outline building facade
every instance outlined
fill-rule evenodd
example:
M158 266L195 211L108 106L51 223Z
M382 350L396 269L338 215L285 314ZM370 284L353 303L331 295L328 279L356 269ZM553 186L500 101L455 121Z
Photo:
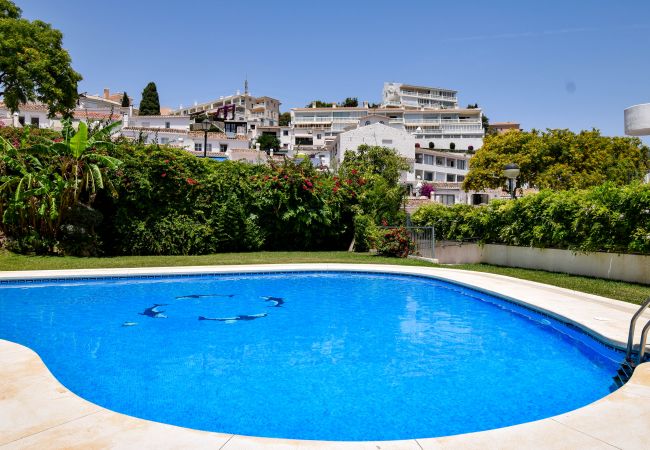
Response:
M383 117L383 124L411 133L420 147L471 151L481 147L484 136L481 108L458 108L457 92L452 90L409 85L398 83L384 83L383 102L380 107L374 108L365 104L361 107L295 108L291 110L291 122L293 137L289 147L307 151L318 151L327 146L341 132L366 124L368 117Z
M205 134L201 132L194 132L190 130L191 117L187 116L174 115L146 116L137 115L131 116L126 113L123 119L123 127L120 132L125 137L148 144L155 143L180 148L198 155L203 155L205 143ZM209 156L219 159L224 158L230 158L233 151L249 150L249 141L246 136L238 135L230 135L220 132L208 132L207 137L207 144L206 151Z
M225 121L226 127L226 132L246 135L250 138L254 138L258 135L257 128L261 126L279 126L280 106L281 102L277 99L266 96L256 97L249 94L248 89L248 84L246 81L243 95L239 90L233 95L227 96L223 96L217 99L192 106L172 111L172 115L188 116L203 113L215 113L221 108L234 106L234 114L228 116Z
M410 85L392 82L384 83L382 98L382 107L392 107L418 109L420 108L431 109L458 109L457 91L448 89Z

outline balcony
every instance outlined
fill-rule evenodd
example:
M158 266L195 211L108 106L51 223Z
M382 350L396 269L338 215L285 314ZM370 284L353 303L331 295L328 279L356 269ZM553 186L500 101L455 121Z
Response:
M332 117L304 117L296 116L294 121L293 122L297 124L304 123L332 123L333 121Z

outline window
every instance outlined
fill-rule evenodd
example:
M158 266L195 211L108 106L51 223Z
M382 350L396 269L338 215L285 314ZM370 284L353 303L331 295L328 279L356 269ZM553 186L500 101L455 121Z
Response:
M289 134L289 130L283 130L283 136L288 136Z
M170 128L170 123L171 122L167 121L165 123L165 128L168 129Z
M423 164L423 154L419 153L416 153L415 156L415 163Z
M226 152L228 149L228 145L226 144L220 144L220 151L222 152Z
M38 128L39 126L39 117L32 117L30 121L31 125Z
M446 177L446 181L449 182L455 182L455 175L453 174L447 174Z
M436 165L441 166L445 165L444 164L444 159L445 158L437 156L439 157L436 157Z
M23 116L19 116L18 120L20 124L24 126L25 124L25 117Z
M255 129L255 125L253 124L251 124L250 127L253 131Z
M448 158L447 161L447 167L454 168L456 160Z
M457 180L455 181L460 182L464 181L465 177L466 176L458 175L456 176Z
M453 205L455 202L455 196L452 194L439 194L435 195L435 200L439 203L445 204L448 205Z
M434 177L434 173L432 172L425 171L424 174L424 180L427 181L433 181Z
M313 138L309 137L296 137L295 140L295 145L313 145Z
M434 165L434 163L435 157L432 155L424 155L424 164L433 165Z
M169 140L167 137L161 137L160 142L160 143L164 145L168 144Z
M466 161L464 160L458 160L457 163L457 168L461 170L465 170L466 168Z
M322 134L317 134L316 139L318 140L322 139Z
M201 143L195 143L194 146L194 150L197 151L202 151L203 149L203 147Z
M392 145L393 142L392 139L382 139L382 145Z
M212 144L210 143L209 142L206 146L206 150L209 152L213 151L212 150Z

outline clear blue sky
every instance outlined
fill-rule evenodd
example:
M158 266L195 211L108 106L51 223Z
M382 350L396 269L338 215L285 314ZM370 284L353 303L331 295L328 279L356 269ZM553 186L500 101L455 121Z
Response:
M248 76L252 95L268 95L282 100L282 111L306 105L310 100L339 101L349 96L378 103L384 80L458 89L461 105L478 102L492 121L520 121L525 129L562 127L577 130L595 127L610 135L623 135L623 108L650 101L650 0L613 1L609 0L481 1L336 1L261 1L79 0L16 0L27 18L45 20L64 32L64 45L71 53L74 68L84 76L79 90L97 93L107 86L113 91L125 90L139 102L143 87L150 81L156 81L162 104L173 107L205 101L243 89L243 79Z

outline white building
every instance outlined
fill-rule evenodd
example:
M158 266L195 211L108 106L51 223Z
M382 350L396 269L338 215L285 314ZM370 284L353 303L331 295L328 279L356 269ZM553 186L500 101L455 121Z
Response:
M17 127L28 126L58 130L62 130L62 115L56 115L53 117L49 117L48 106L38 103L28 103L21 105L19 111L12 113L4 103L0 101L0 122L5 126L12 126ZM122 116L119 112L80 109L78 108L72 111L72 122L75 124L82 121L88 123L100 121L114 121L121 120Z
M401 174L401 181L407 188L410 195L415 195L418 187L425 183L431 184L434 188L433 200L443 204L466 203L474 204L485 203L496 194L470 192L466 193L462 188L462 184L469 170L469 163L470 155L463 152L441 151L427 148L421 148L412 134L400 129L385 124L385 116L365 116L356 128L347 130L338 134L328 148L329 152L313 152L313 156L320 156L327 166L334 168L338 166L344 159L346 151L356 151L360 145L379 146L393 148L410 163L410 170Z
M248 89L248 83L245 81L245 88L243 94L238 91L233 95L227 96L222 96L217 99L192 106L172 111L172 115L188 116L203 113L215 113L221 108L228 106L234 105L234 118L229 115L225 122L226 132L231 132L246 135L250 138L254 138L258 135L257 128L261 126L279 126L280 106L281 102L274 98L266 96L256 97L249 94Z
M410 85L399 83L386 82L384 85L382 99L383 97L382 107L389 107L410 108L415 109L422 108L429 109L458 109L457 91L448 89Z
M127 138L140 141L149 144L154 143L181 148L197 155L204 155L205 134L201 132L194 132L190 131L191 120L189 116L172 115L134 116L125 115L123 119L123 127L120 133ZM245 136L218 132L208 132L207 137L207 152L208 156L220 159L224 158L233 159L243 150L249 150L249 140Z
M300 147L307 150L318 150L334 140L335 136L351 127L366 124L362 121L368 116L382 116L385 124L412 134L421 147L444 149L474 150L482 146L484 132L482 122L482 113L480 109L424 109L416 110L405 108L371 108L367 107L295 108L291 110L293 137L292 147Z
M324 162L328 166L336 168L343 161L346 151L355 151L362 145L389 147L395 149L400 155L404 157L412 164L415 162L415 140L412 135L404 131L386 125L380 122L377 117L368 117L368 125L362 125L357 128L345 131L337 135L331 146L331 151ZM401 181L406 184L412 184L416 181L412 166L410 171L402 174Z

